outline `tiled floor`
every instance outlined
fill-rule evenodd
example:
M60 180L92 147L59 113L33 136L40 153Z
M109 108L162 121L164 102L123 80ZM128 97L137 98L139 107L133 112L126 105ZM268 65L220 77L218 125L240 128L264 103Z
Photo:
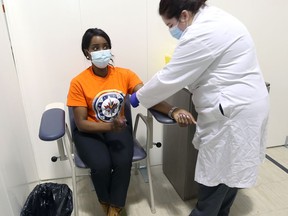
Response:
M288 216L288 174L270 161L266 160L261 167L260 175L257 185L253 188L240 190L232 207L230 216ZM196 200L183 201L178 195L165 176L162 171L162 166L153 166L152 173L155 198L156 213L152 214L150 210L149 199L149 191L148 184L144 182L141 174L137 175L132 174L127 200L126 211L128 216L188 216L195 204ZM102 211L97 201L96 195L89 177L79 177L78 186L80 216L103 216ZM267 154L272 158L287 168L288 168L288 148L284 147L275 147L267 149ZM70 179L67 184L71 186Z

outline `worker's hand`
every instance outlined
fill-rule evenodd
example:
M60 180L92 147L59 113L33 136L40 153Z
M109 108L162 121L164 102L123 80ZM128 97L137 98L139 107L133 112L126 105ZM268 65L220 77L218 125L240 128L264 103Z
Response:
M177 122L180 127L187 127L187 126L192 124L196 124L196 120L194 118L191 113L184 109L178 108L172 113L172 115L173 119Z
M117 116L117 117L113 119L112 126L112 130L115 131L119 131L124 129L124 127L125 129L127 125L126 123L127 121L125 117L121 117Z

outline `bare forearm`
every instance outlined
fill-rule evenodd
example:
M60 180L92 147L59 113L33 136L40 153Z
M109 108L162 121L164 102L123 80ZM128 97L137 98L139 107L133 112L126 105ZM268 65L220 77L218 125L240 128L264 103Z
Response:
M167 115L171 118L175 120L179 125L180 126L186 126L192 124L196 124L196 120L195 119L190 112L184 109L173 106L164 101L152 107L151 108Z
M160 112L165 114L167 115L169 111L170 111L173 106L164 101L162 102L157 104L150 108Z
M80 122L76 124L79 131L87 133L91 133L104 132L112 131L113 129L113 123L94 122L87 120L81 120Z

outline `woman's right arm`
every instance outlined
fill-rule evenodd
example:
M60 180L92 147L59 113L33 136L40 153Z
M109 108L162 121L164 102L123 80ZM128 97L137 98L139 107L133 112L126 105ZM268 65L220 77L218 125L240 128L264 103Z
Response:
M89 133L104 132L121 130L126 126L122 123L121 119L115 119L113 122L109 123L99 122L95 122L87 120L88 114L87 108L78 106L79 107L73 107L74 120L78 130L82 132Z

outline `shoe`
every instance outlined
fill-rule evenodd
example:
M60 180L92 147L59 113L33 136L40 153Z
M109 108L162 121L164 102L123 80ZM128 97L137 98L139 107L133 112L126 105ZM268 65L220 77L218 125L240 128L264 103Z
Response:
M109 207L108 216L120 216L121 214L122 208L120 208L111 206Z

